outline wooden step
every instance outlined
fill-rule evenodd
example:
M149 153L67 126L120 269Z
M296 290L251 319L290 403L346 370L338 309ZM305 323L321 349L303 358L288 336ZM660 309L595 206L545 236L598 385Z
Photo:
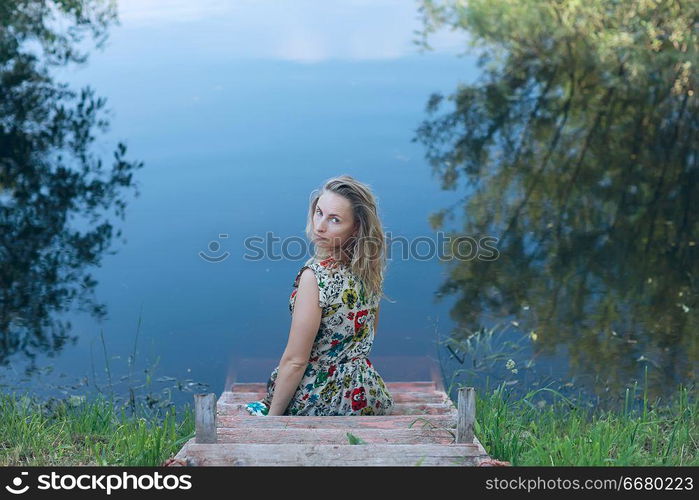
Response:
M312 444L269 444L231 443L199 444L192 441L185 446L187 465L202 466L413 466L417 465L432 466L475 466L488 455L482 455L482 448L475 444L366 444L362 445Z
M252 416L248 414L239 416L217 416L217 427L223 428L264 429L284 428L333 429L360 429L365 428L388 429L428 428L440 427L445 428L456 428L456 414L420 415L359 416Z
M414 392L435 391L439 389L434 381L418 381L414 382L384 382L389 392L399 391L404 392ZM229 389L230 392L262 392L266 391L266 383L258 382L256 383L233 383Z
M173 463L191 465L218 466L326 466L330 465L351 466L476 466L489 459L486 450L472 433L475 405L474 388L459 388L458 393L462 404L459 409L434 382L387 382L395 402L390 415L347 416L251 416L244 408L244 404L263 398L267 384L230 384L232 391L223 393L217 401L215 393L195 394L196 438L190 439L175 457ZM352 436L360 440L359 444L349 444ZM462 442L456 443L457 434Z
M373 428L347 429L336 428L320 429L292 428L267 428L261 429L251 428L217 428L217 441L221 443L296 444L349 444L349 433L367 443L384 444L451 444L455 442L455 429L424 429L417 426L411 429L377 429Z
M390 391L402 391L409 392L430 391L434 391L439 389L434 381L412 381L410 382L385 382L386 387Z
M446 414L456 412L456 407L450 402L448 403L429 403L425 404L419 403L400 403L394 404L389 415L425 415ZM226 403L218 401L217 406L218 415L224 416L227 415L244 415L248 411L244 409L245 403ZM361 417L356 415L354 417Z
M443 391L415 392L405 392L397 391L390 394L396 403L441 403L446 402L449 398ZM237 392L225 391L220 395L219 402L228 403L248 403L262 399L265 395L266 391L260 392Z

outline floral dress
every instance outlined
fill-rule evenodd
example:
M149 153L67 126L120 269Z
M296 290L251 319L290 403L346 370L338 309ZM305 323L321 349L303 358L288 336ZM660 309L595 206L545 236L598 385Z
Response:
M366 293L363 283L352 274L349 267L330 258L316 262L311 258L298 272L289 301L289 308L292 315L300 276L307 266L315 275L319 289L319 300L322 311L321 323L311 351L308 364L297 389L283 415L314 416L347 415L382 415L391 413L393 399L381 377L367 357L373 344L375 329L375 320L380 298ZM263 399L245 404L246 410L253 415L267 415L272 398L279 365L271 373Z

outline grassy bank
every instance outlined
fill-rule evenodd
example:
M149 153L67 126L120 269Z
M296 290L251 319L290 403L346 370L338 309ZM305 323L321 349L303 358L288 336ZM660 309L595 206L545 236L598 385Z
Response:
M91 400L75 397L64 400L50 400L42 403L30 396L13 394L0 394L0 465L29 466L109 465L136 466L156 466L178 451L186 440L194 435L193 409L188 405L182 410L176 410L172 407L152 409L144 405L131 409L121 408L100 394Z
M658 401L651 403L644 397L639 408L631 408L630 404L616 411L605 411L576 404L565 397L555 397L552 403L543 404L535 399L544 389L533 391L518 399L511 399L511 394L501 386L488 394L477 394L477 401L475 433L492 458L510 462L514 466L646 466L655 465L676 466L699 465L699 404L692 389L678 386L676 398L664 405Z
M677 396L670 405L652 404L644 400L643 408L602 411L579 407L563 396L546 405L536 404L536 397L543 390L533 391L523 398L513 400L502 386L488 394L477 394L477 410L476 435L493 458L510 462L514 466L533 465L556 466L593 466L699 465L699 405L688 388L679 388ZM41 403L26 396L0 394L0 465L100 465L157 466L176 453L194 433L193 411L189 405L179 411L171 408L154 410L143 406L137 411L121 409L101 395L89 401L76 398Z

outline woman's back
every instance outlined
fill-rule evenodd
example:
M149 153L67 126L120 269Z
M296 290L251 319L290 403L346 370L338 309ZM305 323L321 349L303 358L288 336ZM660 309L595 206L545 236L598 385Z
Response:
M312 269L318 282L320 307L323 311L318 336L314 343L311 357L323 358L328 362L335 362L353 357L367 356L372 348L375 330L375 322L379 299L375 297L369 297L361 281L354 276L346 265L337 265L331 258L317 263L307 262L298 273L293 286L298 287L298 279L306 266ZM298 288L295 288L289 300L289 309L292 314Z
M309 361L298 388L291 400L285 414L294 415L378 415L390 413L393 400L382 379L368 358L374 341L376 319L380 297L368 294L364 285L350 270L348 266L329 258L319 262L307 261L297 274L289 301L289 311L293 313L299 279L304 269L308 267L313 271L318 285L320 306L322 310L321 322L311 350ZM261 401L249 403L245 406L251 414L266 414L273 394L278 366L269 378L266 397Z

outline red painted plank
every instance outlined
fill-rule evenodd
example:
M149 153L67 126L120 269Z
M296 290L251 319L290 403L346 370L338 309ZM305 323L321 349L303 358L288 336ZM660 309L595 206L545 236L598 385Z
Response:
M452 404L436 403L423 404L417 403L397 403L391 408L390 415L420 415L447 414L451 413L456 414L456 409ZM228 415L241 414L245 411L243 403L226 403L218 401L217 406L218 415Z
M433 391L438 389L434 381L401 381L399 382L385 382L388 390L392 391L419 392L424 391ZM260 392L266 390L266 382L258 382L254 383L235 383L231 385L230 390L233 392Z
M360 439L366 443L389 444L450 444L455 442L455 429L424 429L420 428L404 429L377 429L373 428L355 429L308 429L286 428L280 429L218 428L217 433L217 442L222 443L239 443L278 444L286 443L295 444L311 443L320 444L350 444L348 433Z

